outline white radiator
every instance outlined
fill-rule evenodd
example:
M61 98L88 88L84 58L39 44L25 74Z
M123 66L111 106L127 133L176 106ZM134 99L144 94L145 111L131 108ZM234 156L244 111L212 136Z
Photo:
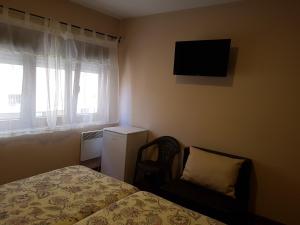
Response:
M87 160L96 158L101 157L102 148L103 136L103 130L95 130L97 131L93 131L83 132L81 134L81 152L80 161L85 161Z

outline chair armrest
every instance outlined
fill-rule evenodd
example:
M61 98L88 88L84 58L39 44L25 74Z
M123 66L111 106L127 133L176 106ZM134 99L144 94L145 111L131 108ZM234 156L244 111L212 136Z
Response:
M140 161L141 161L142 157L142 155L144 151L145 150L149 147L156 144L156 140L152 141L148 143L143 145L139 148L137 158L137 162Z

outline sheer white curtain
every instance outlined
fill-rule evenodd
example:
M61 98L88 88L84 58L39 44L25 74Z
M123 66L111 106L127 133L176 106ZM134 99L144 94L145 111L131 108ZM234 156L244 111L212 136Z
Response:
M36 22L27 13L23 19L10 18L8 10L4 9L0 17L0 136L8 136L17 134L42 132L75 127L80 127L92 124L103 124L114 123L118 121L118 80L117 41L100 40L94 32L87 36L81 28L75 35L70 25L63 25L54 21L45 20Z

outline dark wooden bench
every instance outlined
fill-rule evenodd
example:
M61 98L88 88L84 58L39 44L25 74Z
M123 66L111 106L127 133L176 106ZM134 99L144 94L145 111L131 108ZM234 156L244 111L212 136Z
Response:
M250 159L203 148L195 147L208 152L237 159L244 159L244 161L240 168L235 186L235 193L236 199L226 195L189 182L178 178L166 184L160 188L160 195L167 199L186 207L206 215L224 222L230 225L232 224L237 225L246 225L247 223L248 206L250 187L250 176L252 164ZM184 148L183 167L184 169L189 153L189 148Z

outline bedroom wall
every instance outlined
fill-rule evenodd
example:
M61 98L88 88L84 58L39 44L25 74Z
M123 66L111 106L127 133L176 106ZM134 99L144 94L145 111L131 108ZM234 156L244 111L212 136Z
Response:
M151 132L152 138L163 135L175 136L183 145L194 145L223 151L248 157L254 160L254 169L251 208L258 214L291 225L299 224L300 181L299 177L300 165L299 97L300 69L299 65L300 53L300 1L260 0L240 1L231 4L181 11L121 21L121 34L124 38L121 43L121 62L120 66L122 106L121 117L122 123L148 128ZM178 40L216 39L218 38L231 38L233 50L231 73L227 78L185 77L173 76L174 43Z
M28 135L17 137L0 139L0 184L41 173L58 168L79 163L80 151L80 134L81 130L71 130L73 131L58 132L36 135ZM116 19L99 13L69 2L64 0L45 0L41 1L31 0L0 0L0 4L5 6L27 11L39 15L54 18L58 20L66 22L103 32L114 34L118 34L120 22ZM87 128L84 130L100 129L100 126Z
M61 131L50 133L31 135L26 135L10 138L0 139L0 184L3 184L12 181L55 169L71 165L79 164L80 154L80 133L83 131L101 129L106 126L96 126L78 130Z

